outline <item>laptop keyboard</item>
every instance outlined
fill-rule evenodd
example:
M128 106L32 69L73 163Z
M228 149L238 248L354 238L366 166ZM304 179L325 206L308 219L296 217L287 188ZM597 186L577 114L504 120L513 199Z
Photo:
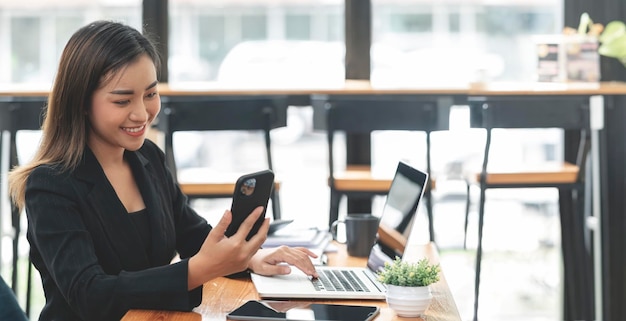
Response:
M319 271L318 272L319 277L311 280L314 286L317 291L336 291L359 292L370 292L368 288L363 284L354 271L324 269Z

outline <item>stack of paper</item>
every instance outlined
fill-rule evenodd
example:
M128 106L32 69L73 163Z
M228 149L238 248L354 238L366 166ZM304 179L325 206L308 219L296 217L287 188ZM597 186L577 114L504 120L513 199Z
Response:
M331 235L327 230L311 229L292 229L286 228L278 231L273 234L268 236L263 246L264 248L277 247L283 245L298 247L317 248L324 249L332 239Z

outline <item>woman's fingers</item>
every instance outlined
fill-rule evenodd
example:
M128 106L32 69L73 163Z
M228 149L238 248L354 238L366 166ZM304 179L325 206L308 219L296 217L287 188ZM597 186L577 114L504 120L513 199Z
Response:
M220 219L219 221L211 231L208 237L213 239L216 241L223 239L225 234L226 230L232 221L232 213L228 210L226 210L223 215Z

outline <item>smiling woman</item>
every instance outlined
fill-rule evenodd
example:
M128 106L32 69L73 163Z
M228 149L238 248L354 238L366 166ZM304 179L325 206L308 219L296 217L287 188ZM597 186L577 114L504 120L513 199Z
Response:
M146 137L147 131L160 109L157 80L160 59L152 41L131 26L109 21L95 21L79 29L72 35L61 56L58 72L50 95L42 129L42 140L32 160L11 170L9 177L9 189L15 205L26 212L31 261L40 273L46 297L46 303L40 315L41 320L118 320L130 309L160 309L189 311L201 302L203 284L211 279L250 270L263 275L287 274L289 268L282 263L295 266L313 278L317 275L309 257L316 257L315 253L302 248L259 249L266 237L270 222L262 217L263 207L257 207L239 221L239 229L227 238L224 233L233 220L232 212L226 211L214 228L193 210L167 167L164 153ZM246 238L256 221L258 232L250 238Z
M152 58L146 54L142 54L126 67L118 71L112 70L111 74L103 77L103 82L93 94L91 107L87 112L89 124L89 130L87 144L101 164L106 176L128 212L133 213L144 209L145 205L124 155L126 150L135 151L143 146L147 130L158 115L161 105L157 90L157 74L155 64Z
M88 113L90 128L88 143L93 152L98 158L113 157L117 154L121 161L124 149L136 150L142 146L147 129L159 113L161 105L157 90L157 72L153 61L148 55L142 55L127 67L111 76L105 76L106 81L93 93L92 106Z

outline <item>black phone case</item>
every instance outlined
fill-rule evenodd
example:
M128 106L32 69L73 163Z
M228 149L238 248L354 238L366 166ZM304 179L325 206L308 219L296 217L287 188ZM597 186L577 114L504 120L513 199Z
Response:
M225 233L226 236L231 236L236 233L239 227L252 211L259 206L263 206L263 213L255 223L246 239L249 240L253 235L257 233L264 220L267 206L274 186L274 174L270 169L244 175L238 178L233 195L231 208L232 216L232 221Z

